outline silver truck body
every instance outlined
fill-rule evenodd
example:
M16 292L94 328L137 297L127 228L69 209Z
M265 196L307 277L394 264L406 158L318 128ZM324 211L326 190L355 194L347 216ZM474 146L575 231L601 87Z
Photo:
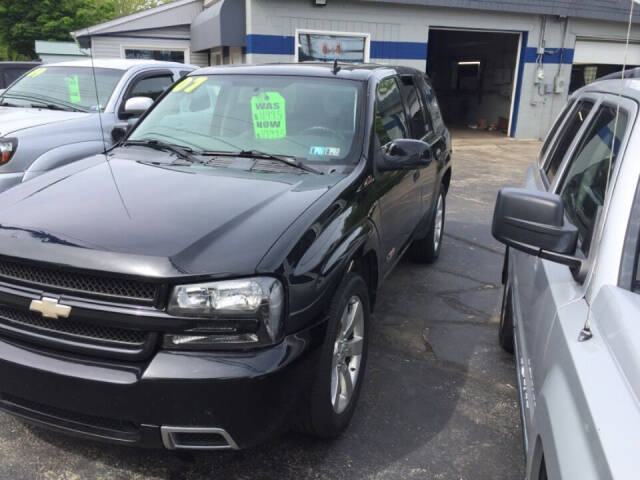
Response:
M509 248L505 266L505 302L513 320L518 381L520 390L526 452L526 478L531 480L546 479L625 479L640 478L640 300L640 277L638 273L638 253L640 230L640 162L636 152L640 151L640 128L635 128L640 100L640 79L598 81L576 92L552 129L537 162L527 170L526 189L560 194L563 180L578 152L584 156L587 132L602 108L620 109L627 121L617 123L617 157L609 175L609 187L604 194L599 216L594 219L594 234L584 260L584 279L577 279L568 266ZM569 123L582 101L589 102L590 110L580 127L567 141L569 146L551 181L548 172L555 148L569 132ZM611 139L603 128L597 135Z

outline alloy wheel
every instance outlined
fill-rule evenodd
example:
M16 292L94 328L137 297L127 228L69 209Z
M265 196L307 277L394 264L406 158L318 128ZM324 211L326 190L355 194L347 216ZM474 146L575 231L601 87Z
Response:
M342 314L334 346L331 372L330 393L331 402L335 412L339 414L345 411L350 404L359 376L362 357L364 329L364 309L360 298L354 295L348 301Z

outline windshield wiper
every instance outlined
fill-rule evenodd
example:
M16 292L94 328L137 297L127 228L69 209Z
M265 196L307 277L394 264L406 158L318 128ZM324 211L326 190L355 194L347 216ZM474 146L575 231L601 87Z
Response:
M3 98L8 99L14 98L19 100L23 100L28 102L35 102L35 105L32 103L28 106L31 108L45 108L53 110L72 111L87 112L88 110L72 105L64 103L66 102L54 103L48 98L50 97L40 96L23 95L10 93L4 95Z
M203 163L195 157L193 149L189 147L176 145L156 140L129 140L123 143L123 146L131 145L146 146L156 150L169 151L175 154L179 157L187 160L193 163Z
M250 158L254 158L279 161L293 167L312 173L323 175L324 173L299 161L294 157L271 154L256 150L241 150L236 152L220 151L207 151L201 152L202 155L219 156L229 156Z

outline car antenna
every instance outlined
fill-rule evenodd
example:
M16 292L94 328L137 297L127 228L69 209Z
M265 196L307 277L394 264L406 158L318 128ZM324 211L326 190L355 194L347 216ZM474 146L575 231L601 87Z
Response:
M336 58L334 61L332 73L335 75L341 70L341 68L338 64L338 60Z
M107 146L101 112L100 96L99 95L94 59L93 45L91 43L90 54L91 66L94 85L96 100L96 107L98 115L100 129L103 147L103 153L105 156L106 162L110 172L111 177L123 207L130 220L132 219L131 215L125 203L115 178L110 162L109 156L107 153Z
M621 142L617 144L617 130L626 70L631 29L633 21L634 4L640 0L630 0L630 6L627 29L625 48L619 88L613 132L612 134L605 187L605 203L606 197L609 192L609 187L614 155L617 155L616 148L621 147ZM587 318L583 327L578 336L578 341L582 342L590 340L593 336L591 328L592 306L590 303L587 314ZM597 231L598 235L598 243L600 243L604 229L604 222L605 214L600 215L600 224ZM609 209L607 204L607 211Z

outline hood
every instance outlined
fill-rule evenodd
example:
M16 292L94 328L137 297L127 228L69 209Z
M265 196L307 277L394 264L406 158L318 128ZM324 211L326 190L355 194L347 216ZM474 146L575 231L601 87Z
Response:
M0 194L0 254L66 264L72 266L140 275L163 276L190 274L248 274L253 272L261 259L277 239L297 217L342 177L334 175L314 175L292 170L288 173L261 173L224 167L220 168L197 165L180 167L163 164L150 164L113 154L107 163L101 154L60 168ZM163 153L140 148L148 156L176 159ZM134 147L115 151L126 152Z
M0 137L9 135L17 131L29 128L60 122L82 118L93 114L81 112L72 112L33 108L0 107Z

